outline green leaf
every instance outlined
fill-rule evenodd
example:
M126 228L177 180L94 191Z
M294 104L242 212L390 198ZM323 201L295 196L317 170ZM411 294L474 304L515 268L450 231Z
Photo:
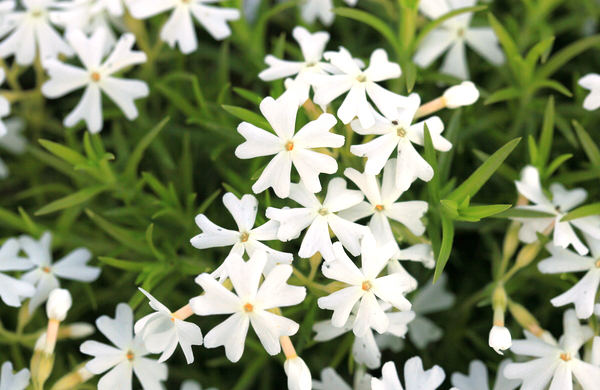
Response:
M413 50L417 48L425 37L432 31L438 27L447 20L448 20L464 13L477 12L487 9L487 5L478 5L480 6L467 7L454 10L430 22L420 29L420 31L413 43Z
M40 139L38 142L47 150L51 153L63 160L73 165L85 164L87 161L86 157L80 153L72 149L60 144L51 141Z
M552 36L539 42L530 50L525 58L525 66L527 71L528 77L532 75L535 68L537 62L543 54L547 52L552 46L556 37Z
M460 203L468 196L472 198L492 175L502 164L508 156L520 142L521 138L517 138L509 142L497 151L484 162L475 172L447 197L447 199L454 200Z
M451 217L442 213L441 219L442 221L442 242L439 254L438 254L436 266L434 276L434 283L438 280L442 273L449 259L452 247L454 236L454 227L453 222Z
M593 215L597 215L600 214L600 203L591 204L579 207L565 215L560 221L565 222Z
M553 142L555 118L555 112L554 97L550 96L545 110L543 123L539 141L539 148L538 161L534 165L542 168L546 166L549 158Z
M234 92L249 102L259 106L263 99L263 97L252 91L245 89L237 87L234 87L233 90Z
M152 252L147 246L144 240L137 234L125 228L114 224L99 216L89 209L85 209L85 212L92 221L105 232L114 239L122 244L126 247L129 248L138 253L151 256Z
M154 244L153 240L153 236L154 224L150 224L147 229L146 232L146 241L151 250L156 258L161 261L165 261L166 259L165 255L158 251Z
M162 130L170 119L169 117L165 117L162 121L158 123L155 127L142 138L133 151L129 157L126 167L124 171L124 175L132 181L137 175L137 171L140 163L146 150L152 142L158 135Z
M587 37L575 42L564 48L548 60L546 64L539 69L537 75L541 79L548 79L557 71L562 68L565 64L578 55L587 50L595 46L600 46L600 35L596 35Z
M387 23L369 13L357 9L347 8L333 8L332 11L337 15L359 21L370 26L379 32L390 44L394 49L398 48L399 43L394 32L388 27Z
M572 123L580 143L590 162L590 163L596 167L600 167L600 151L597 145L593 140L588 133L580 123L573 119Z
M432 200L437 203L440 198L440 185L435 152L432 141L430 132L426 123L424 125L424 150L425 148L424 156L425 160L430 164L434 172L434 175L432 179L429 183L428 188L429 193Z
M128 260L123 260L110 257L104 257L100 256L98 258L101 262L113 267L127 271L141 271L145 268L152 265L154 264L150 262L144 262Z
M33 214L37 216L44 215L75 206L83 203L93 198L99 194L110 189L110 186L101 185L99 186L89 187L52 202L43 207Z
M404 61L402 68L406 80L407 92L410 93L413 89L416 81L417 73L417 69L415 65L412 61L408 60L409 61Z
M228 105L222 105L222 108L230 114L242 120L250 123L260 128L265 130L272 131L272 128L266 119L260 115L241 107L232 106Z
M544 173L544 177L547 178L551 177L554 172L566 161L573 157L573 155L571 154L563 154L552 161Z
M203 214L210 206L215 200L221 192L223 190L219 189L214 192L206 199L205 199L199 207L197 213L195 214Z
M476 222L483 218L485 218L497 214L506 210L512 206L509 204L498 204L496 205L472 206L464 209L460 209L459 212L460 216L456 219L465 221Z
M521 91L514 87L508 87L510 88L505 88L497 91L491 94L484 102L485 105L487 105L510 100L520 97Z
M572 97L573 96L571 92L564 86L560 83L554 80L540 80L542 81L537 81L532 85L536 89L545 88L549 88L555 90L568 97Z
M527 209L511 208L493 215L493 218L554 218L555 216L554 214L533 210Z
M508 62L514 74L520 76L521 74L521 67L523 60L520 54L517 46L515 42L499 21L490 13L488 13L488 18L489 22L500 42L505 51Z
M532 164L537 166L539 155L539 153L536 145L535 140L532 135L529 135L528 140L528 145L530 157L530 160Z
M452 218L455 218L459 216L459 212L457 211L458 207L458 203L454 201L445 199L443 199L439 202L445 207L444 211L448 213Z

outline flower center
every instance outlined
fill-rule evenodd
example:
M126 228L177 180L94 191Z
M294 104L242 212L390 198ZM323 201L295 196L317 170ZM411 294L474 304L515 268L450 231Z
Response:
M324 209L323 207L318 210L318 214L322 215L320 216L324 216L328 214L329 214L329 212L325 207Z
M248 232L242 232L241 234L240 241L243 242L247 242L249 238L249 236L250 236Z
M134 351L129 350L126 355L126 357L129 361L133 361L135 357L135 356L133 352Z
M600 268L600 258L598 258L595 263L596 268Z
M285 149L288 151L292 151L294 148L294 143L292 141L288 141L285 146Z
M560 358L561 359L566 362L570 360L571 360L571 355L568 353L561 353Z
M90 77L92 81L96 82L100 81L101 76L100 75L98 72L92 72L90 76Z
M313 67L317 65L315 62L309 62L304 65L308 68L309 68Z
M463 28L459 28L457 32L457 36L460 38L464 37L465 33L465 29Z
M46 267L48 266L42 268L43 272L47 273L48 275L51 271L50 267Z
M362 290L367 291L369 291L372 287L372 286L371 282L367 281L364 281L362 284Z
M361 82L365 82L366 80L366 76L362 74L356 77L357 82L358 81Z
M253 305L249 303L248 303L244 305L243 308L245 312L252 312L253 310Z
M405 137L407 133L405 128L401 126L396 126L396 131L397 135L401 138L403 138Z
M29 14L34 18L38 18L42 17L43 13L41 10L34 10Z
M375 209L379 211L383 211L385 207L383 206L385 205L377 205L376 204Z

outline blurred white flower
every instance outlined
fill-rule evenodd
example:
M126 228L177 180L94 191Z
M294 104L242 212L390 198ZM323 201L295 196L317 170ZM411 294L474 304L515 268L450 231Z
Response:
M485 59L492 64L498 66L504 63L505 58L493 29L489 27L470 27L473 12L461 14L444 21L441 26L428 33L414 55L413 60L417 65L426 68L444 53L448 51L441 68L440 72L462 79L469 79L469 73L465 49L467 45ZM462 8L475 6L478 0L459 0L455 1L435 0L422 0L419 4L420 11L429 18L434 20L452 11Z
M410 279L398 273L378 277L397 248L391 243L378 248L374 236L368 232L361 240L361 256L362 266L360 270L345 253L341 243L334 243L333 248L335 260L323 263L322 272L327 278L340 281L350 286L318 299L318 304L320 308L334 311L331 322L334 327L343 327L348 320L351 311L356 303L360 301L360 303L353 326L353 333L359 337L364 337L369 329L373 328L380 334L386 332L390 325L389 319L378 303L377 298L392 305L403 312L411 309L411 304L403 295L411 285Z
M17 257L20 250L20 246L18 240L14 238L10 238L4 242L0 248L0 299L7 305L13 307L20 307L23 299L32 297L36 291L34 286L28 282L19 280L10 276L4 274L1 272L22 271L31 269L33 265L30 261Z
M445 378L445 374L443 369L437 365L426 371L423 368L421 357L414 357L406 361L404 368L404 377L406 390L435 390L441 385ZM394 362L386 362L382 369L382 379L373 378L371 384L373 390L400 390L404 389L400 382Z
M54 0L26 0L22 2L23 8L11 10L3 16L0 28L0 58L7 58L13 54L18 65L29 66L34 62L38 49L40 59L43 65L49 59L55 59L60 53L69 56L73 55L73 50L53 27L49 18L50 11L61 2ZM15 2L6 2L8 5Z
M335 18L335 14L331 11L334 7L333 0L306 0L301 3L301 18L307 23L312 24L319 20L324 26L330 26ZM358 0L344 0L349 6L355 6Z
M196 217L195 221L203 232L189 240L193 246L199 249L234 245L230 252L242 256L246 252L250 257L258 250L264 251L267 255L267 262L263 272L266 276L276 264L290 264L293 260L293 255L272 249L260 241L266 241L277 240L277 233L279 226L278 221L269 221L259 227L254 228L258 207L258 201L254 196L246 194L240 200L233 193L226 193L223 197L223 203L233 217L237 225L237 231L225 229L212 223L205 215L201 214ZM222 281L229 277L223 264L213 272L212 276Z
M452 385L462 390L490 390L489 384L487 367L482 361L474 360L469 365L469 375L465 375L457 372L452 374L451 379ZM520 386L521 380L508 379L504 377L503 373L504 369L512 360L506 359L500 363L498 368L495 382L492 390L513 390Z
M46 301L51 291L61 286L58 278L87 282L94 282L99 276L101 271L99 268L86 265L92 258L91 252L85 248L79 248L74 250L55 263L52 262L52 252L51 248L52 236L50 232L45 232L38 241L29 236L22 236L19 238L20 246L26 254L29 261L33 263L35 268L22 276L21 280L34 284L36 288L35 293L29 303L29 314L33 313L37 307Z
M494 349L498 354L503 355L502 350L506 350L510 348L512 344L512 338L509 330L505 326L494 325L491 329L489 334L489 338L488 342L490 347Z
M86 341L80 346L81 353L95 357L86 364L86 368L95 375L99 375L109 370L98 382L98 390L113 390L117 389L132 390L132 376L134 372L144 390L159 390L164 388L162 382L167 379L168 372L167 365L144 357L150 353L145 348L141 334L133 338L133 311L126 303L119 303L116 309L116 315L114 319L107 316L103 316L97 319L96 324L98 328L116 347L94 341Z
M309 369L305 363L304 360L297 356L286 359L284 366L284 370L288 378L288 390L312 390L312 377Z
M279 336L292 336L299 330L299 325L290 319L271 313L269 309L296 305L302 302L307 294L304 287L291 286L286 283L292 273L292 267L288 265L277 265L266 277L259 288L259 284L266 261L266 254L259 250L246 263L240 256L233 254L226 264L227 272L236 293L230 291L220 284L210 275L205 273L198 276L195 281L204 289L205 294L191 299L190 304L194 312L198 315L232 314L229 318L206 334L204 344L206 348L215 348L224 345L227 358L236 363L242 356L249 325L251 324L265 349L271 355L277 355L281 350Z
M25 124L21 118L16 118L12 117L5 121L4 126L5 124L6 133L2 136L0 136L0 148L1 148L15 155L21 155L25 153L28 141L22 134ZM0 157L0 179L4 179L8 177L10 173L9 169L5 162Z
M30 373L28 369L23 369L14 375L13 370L13 366L11 362L7 361L2 364L0 374L0 390L24 390L29 385L30 379Z
M321 381L313 380L313 390L371 390L371 382L372 376L362 370L360 366L355 369L354 388L348 385L333 368L329 367L326 368L321 371Z
M595 299L600 283L600 240L585 235L588 244L591 251L591 256L582 256L569 250L558 247L550 243L546 245L546 249L550 252L551 257L542 260L538 265L539 270L543 273L556 274L561 274L567 272L580 272L587 271L584 277L570 289L558 296L552 299L551 302L556 307L563 306L570 303L574 303L577 316L582 319L590 318L594 311Z
M301 245L298 255L302 258L309 258L318 251L326 261L331 261L335 257L329 230L331 229L340 242L356 257L360 252L359 240L365 233L369 231L368 227L351 222L340 217L336 213L358 204L364 197L360 191L347 189L345 180L341 178L334 178L329 182L325 199L322 203L305 185L303 181L297 184L291 184L289 197L304 207L300 208L286 208L280 209L269 207L266 212L267 217L280 223L277 236L281 241L287 241L297 238L305 228L308 228Z
M435 116L412 125L414 116L420 104L420 96L414 92L406 99L405 108L397 108L385 117L378 114L371 108L369 108L375 119L375 124L370 127L364 127L360 121L353 121L351 125L354 131L362 135L382 135L367 143L351 146L350 152L360 157L367 157L365 172L371 175L376 175L380 173L393 153L397 148L397 155L395 175L395 185L402 192L406 191L414 181L418 178L424 181L430 181L433 176L433 169L416 150L412 144L424 145L424 127L426 123L430 133L434 148L440 151L449 151L453 145L441 135L444 129L444 125L439 117Z
M584 101L583 106L586 110L592 111L598 109L600 106L600 75L592 73L593 74L588 74L580 79L579 78L578 84L584 88L590 90L590 92Z
M558 344L540 339L525 331L526 340L514 340L510 351L518 355L534 357L534 359L523 363L509 363L503 371L506 378L524 380L521 389L543 389L550 384L550 389L572 389L573 375L584 390L594 390L598 388L598 378L600 378L600 367L581 361L579 355L579 351L583 345L594 336L592 329L586 326L582 326L576 316L575 311L571 309L566 311L564 317L564 333Z
M61 97L71 92L86 87L82 98L73 111L65 119L63 124L67 127L75 126L80 120L85 120L88 130L92 133L96 133L102 130L103 126L102 103L102 91L106 94L121 110L130 121L134 119L139 115L134 100L148 96L149 92L147 84L140 80L132 80L113 77L113 74L130 66L146 62L147 58L145 53L131 50L135 42L135 36L130 33L122 35L116 44L111 54L103 61L105 43L108 38L108 31L103 28L99 28L88 38L79 30L72 30L67 33L67 39L75 50L84 68L80 68L55 60L47 60L46 67L50 79L42 85L42 92L44 96L52 99Z
M455 109L459 107L471 105L475 103L479 98L479 91L472 82L468 81L463 81L461 84L453 86L449 88L444 92L443 97L446 107L450 109Z
M357 116L362 127L369 128L375 124L376 120L366 96L372 100L380 111L385 115L394 115L398 108L407 105L407 98L389 91L377 84L381 81L398 78L402 73L399 65L388 60L387 52L383 49L376 49L371 56L369 66L363 72L346 48L340 47L339 52L326 52L323 57L339 70L338 74L327 75L312 73L305 75L305 79L315 88L314 103L321 105L327 105L339 96L348 92L337 113L338 118L345 124L350 123Z
M553 196L551 202L543 191L538 170L532 166L526 166L521 173L521 180L515 182L519 193L535 204L515 207L516 209L538 211L554 215L556 217L530 218L512 218L523 224L519 232L519 239L526 243L534 243L537 239L537 234L554 227L553 244L566 249L571 244L580 255L586 255L589 251L574 231L573 226L595 239L600 239L600 216L594 215L575 219L565 222L560 221L569 211L575 208L585 201L587 197L587 191L582 188L568 190L562 185L554 182L549 188Z
M330 132L337 122L334 116L330 114L323 114L317 119L310 122L297 132L295 132L296 117L298 110L298 97L289 93L276 102L272 97L265 98L260 105L261 112L275 131L275 134L259 128L247 122L242 122L238 127L238 132L247 140L236 148L235 155L241 159L248 159L263 156L276 155L273 159L269 162L252 188L255 193L260 193L271 186L278 197L285 198L289 197L292 164L295 168L308 189L314 193L322 190L319 178L320 173L334 174L338 167L337 161L331 156L313 151L314 148L338 148L344 144L344 137Z
M197 382L193 380L187 380L182 383L180 390L203 390L201 385ZM217 390L216 388L212 387L207 389L205 390Z
M70 309L72 305L72 298L70 292L67 290L58 288L51 291L49 295L48 300L46 304L46 310L47 316L50 320L54 320L59 322L63 322L66 318L67 314Z
M202 334L200 329L196 324L184 321L186 318L180 318L177 312L173 313L165 306L157 300L150 294L141 288L138 289L149 299L149 304L155 312L148 315L137 321L134 326L135 334L142 336L146 349L151 353L163 353L157 362L161 363L166 361L174 352L178 344L180 345L185 355L188 365L194 361L194 356L192 350L192 345L202 345Z
M215 40L222 40L231 35L231 29L226 22L240 19L240 10L232 8L223 8L212 5L223 0L128 0L127 5L132 16L137 19L146 19L164 12L173 11L160 31L160 38L172 48L177 44L182 53L187 54L196 51L198 44L193 19L197 20L209 33Z

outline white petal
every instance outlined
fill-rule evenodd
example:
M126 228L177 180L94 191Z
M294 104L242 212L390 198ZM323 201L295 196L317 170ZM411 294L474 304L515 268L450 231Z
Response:
M232 193L226 193L223 197L223 202L225 206L229 211L233 217L240 231L247 232L253 228L256 218L258 207L258 200L252 195L244 195L240 200Z
M425 227L421 221L428 209L428 203L423 201L409 201L407 202L398 202L387 206L383 212L389 218L396 220L404 225L415 235L420 236L425 233Z
M253 328L265 349L270 355L277 355L281 350L279 338L282 336L291 336L298 332L299 325L290 319L266 311L257 311L250 315L250 320Z
M131 364L127 361L123 361L117 365L110 371L101 378L98 383L98 390L111 390L115 389L132 390L132 368Z
M552 204L544 194L542 188L538 170L534 167L529 165L524 168L521 172L521 180L515 182L518 192L525 197L536 204L548 206L554 208Z
M402 311L406 311L411 309L411 303L402 295L410 286L410 282L407 278L403 277L399 274L392 274L377 279L372 282L372 290L375 295L382 300L391 304L398 309Z
M329 182L327 190L327 195L322 205L330 212L337 212L353 206L359 203L364 199L364 195L360 191L352 190L348 190L346 181L342 178L334 178Z
M115 46L113 51L105 61L102 66L102 71L112 74L130 66L143 63L147 61L147 57L145 53L140 51L133 51L131 50L135 42L135 36L131 33L125 33L120 37Z
M414 63L421 67L426 68L428 67L450 47L454 41L454 37L451 31L443 28L438 28L428 33L417 50L413 58ZM420 3L428 3L424 1Z
M301 128L293 137L294 147L305 148L325 148L323 147L338 148L344 145L344 136L333 133L329 131L337 124L337 119L331 114L326 113L321 115L315 120L310 122Z
M408 136L411 142L416 143L420 145L424 145L424 125L427 124L434 148L439 151L448 151L452 148L452 144L448 140L441 136L444 129L444 125L440 118L435 116L423 121L419 122L409 127Z
M346 254L343 249L341 243L335 243L334 248L335 258L331 261L323 263L322 268L323 275L330 279L337 280L350 285L361 285L365 278L363 274L354 263Z
M362 126L366 128L371 127L375 122L374 118L371 111L370 106L367 101L365 83L356 82L351 88L337 112L337 117L345 124L349 124L357 116Z
M499 66L503 64L505 60L505 57L503 52L499 45L498 39L491 27L471 27L465 31L465 39L468 45L480 55L494 65Z
M413 357L406 362L404 368L405 382L407 389L416 389L420 388L427 389L436 389L441 385L445 378L444 370L438 366L434 366L430 369L425 371L423 368L422 361L419 357Z
M29 303L29 313L31 314L42 304L47 300L50 293L53 290L60 287L58 279L51 274L44 274L41 278L39 282L36 286L36 290Z
M384 49L377 49L371 54L369 66L364 72L364 73L370 81L377 82L390 79L399 78L401 74L401 70L398 64L389 61L387 53Z
M202 231L202 233L193 237L190 241L193 246L199 249L204 249L208 248L234 245L236 243L240 240L240 234L239 232L226 229L220 227L211 222L205 215L199 214L195 219L196 223Z
M463 80L469 79L469 74L466 55L465 49L465 45L463 40L459 40L453 44L445 58L441 68L440 67L440 72L450 75Z
M271 81L295 75L299 73L303 68L305 64L301 62L296 62L283 60L276 57L272 55L267 55L265 58L265 63L270 67L260 72L258 76L261 80L266 81Z
M329 231L328 218L321 216L317 216L312 222L305 235L298 253L299 257L304 258L308 258L312 256L319 251L325 260L326 261L330 261L333 257L333 249Z
M364 290L359 286L351 286L335 292L325 297L318 298L318 304L319 308L334 311L332 318L332 325L336 327L342 327L347 321L351 311L354 306L364 293Z
M260 302L261 308L267 310L277 307L284 307L296 305L302 302L306 296L306 287L292 286L286 283L293 271L292 267L288 265L278 265L268 274L260 287L256 296L256 302Z
M270 187L272 188L277 196L281 198L285 198L289 195L292 160L289 153L284 151L278 153L267 165L258 179L252 187L253 192L258 194Z
M298 99L291 95L276 102L272 97L267 97L261 102L260 107L261 112L263 115L271 125L279 138L285 141L291 140L294 134L295 130L296 117L298 109Z
M366 82L366 90L369 97L386 118L394 118L397 114L399 107L404 107L409 104L409 100L405 97L385 89L377 84L370 82ZM368 124L361 120L361 125L366 128Z
M225 8L202 5L202 3L195 3L189 7L196 18L211 35L217 40L221 40L231 35L231 30L226 22L240 19L240 12L238 9L230 8Z
M205 294L191 299L190 305L195 314L200 315L228 314L237 312L243 304L241 300L233 293L224 287L208 274L205 273L198 276L195 281L204 289Z
M103 124L102 109L102 105L100 89L97 84L88 84L80 101L71 113L65 118L64 123L65 127L73 127L81 120L85 121L89 131L92 133L96 133L102 130Z
M371 328L375 329L380 334L385 332L389 326L389 320L377 302L374 293L368 292L362 296L353 329L354 334L358 337L364 337L369 329Z
M361 157L367 157L367 161L365 167L365 173L373 175L379 174L384 167L393 151L398 146L399 138L396 133L388 133L377 138L365 144L359 145L352 145L350 151L355 155Z
M337 161L332 157L325 154L303 149L298 149L291 153L292 162L298 172L303 183L307 189L314 193L320 192L322 188L319 178L320 173L325 173L332 174L337 172L338 166Z
M369 232L369 228L365 226L354 223L341 218L336 215L330 215L327 217L329 226L335 235L348 251L354 256L358 256L360 252L359 240L367 233Z
M166 364L145 358L136 359L133 369L144 390L162 390L164 385L160 382L167 380L168 372Z
M36 291L35 287L31 284L0 273L0 297L5 304L12 307L20 307L22 298L32 297Z
M132 342L133 324L133 311L126 303L119 303L116 308L116 314L114 319L107 316L102 316L96 320L96 327L116 346L122 350L127 350Z
M377 369L381 364L381 353L374 337L373 333L369 328L364 337L356 337L353 344L352 353L355 361L360 364L364 364L371 369Z
M270 133L251 124L243 121L238 127L238 132L247 140L237 147L235 151L236 156L241 159L246 159L277 154L284 149L281 139Z
M292 34L294 38L299 44L306 62L317 62L321 60L327 43L329 41L330 37L329 33L321 31L312 34L306 29L300 26L296 26L293 31Z
M89 266L87 264L92 258L91 252L85 248L78 248L57 262L52 267L52 271L60 278L85 282L92 282L98 279L101 272L100 268Z
M167 21L163 26L160 32L160 38L168 44L172 49L177 44L183 54L188 54L197 50L197 39L192 16L188 7L182 6L177 6Z
M288 209L282 209L282 210L269 207L266 211L266 216L281 223L278 232L278 239L282 241L288 241L298 237L302 231L314 221L318 214L313 210L304 208Z
M600 367L582 361L574 358L570 366L573 374L581 385L584 390L593 390L598 388L598 379L600 376Z
M149 96L149 90L148 86L144 81L138 80L130 80L111 77L104 77L100 83L102 90L121 110L123 112L127 119L132 120L138 117L138 112L134 100L141 98Z
M348 168L344 171L344 175L357 185L360 190L364 193L366 197L372 205L381 205L382 202L380 192L379 185L375 176L376 175L370 175L365 173L361 173L356 170L352 168Z
M396 181L396 187L402 191L406 191L417 178L427 182L431 180L434 174L433 169L427 162L416 150L411 142L401 142L399 145L399 152L397 160Z
M90 75L83 69L67 64L61 62L57 60L48 60L46 64L46 69L50 77L51 78L42 85L42 91L43 95L49 98L56 98L64 96L68 93L81 88L90 82Z
M241 313L236 313L214 328L205 336L204 342L205 348L215 348L219 346L225 346L225 352L228 359L234 363L240 360L244 350L245 340L247 334L250 321L248 315Z

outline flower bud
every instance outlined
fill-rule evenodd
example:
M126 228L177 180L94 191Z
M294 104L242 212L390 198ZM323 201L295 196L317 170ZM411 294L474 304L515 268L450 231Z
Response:
M72 299L70 294L68 290L64 289L55 289L50 293L46 307L47 315L49 319L54 320L61 322L65 320L68 311L71 307L72 303Z
M95 332L95 327L87 323L72 323L72 324L60 328L58 336L61 338L79 339L86 338L91 335Z
M312 387L312 379L311 374L309 369L301 357L295 356L286 360L284 364L284 368L285 372L288 377L288 386L289 390L310 390Z
M494 325L491 330L489 336L489 345L499 354L504 355L501 351L510 348L512 344L512 340L510 332L506 327Z
M473 83L469 81L465 81L458 85L451 87L444 92L443 97L446 103L446 107L450 109L454 109L463 106L472 105L478 100L479 96L479 92Z
M51 390L73 390L79 387L83 383L90 379L95 375L86 369L84 365L81 365L77 370L68 374L55 383Z
M522 327L526 329L537 337L541 337L544 331L540 326L539 323L531 313L523 306L512 301L509 301L508 308L512 316Z

